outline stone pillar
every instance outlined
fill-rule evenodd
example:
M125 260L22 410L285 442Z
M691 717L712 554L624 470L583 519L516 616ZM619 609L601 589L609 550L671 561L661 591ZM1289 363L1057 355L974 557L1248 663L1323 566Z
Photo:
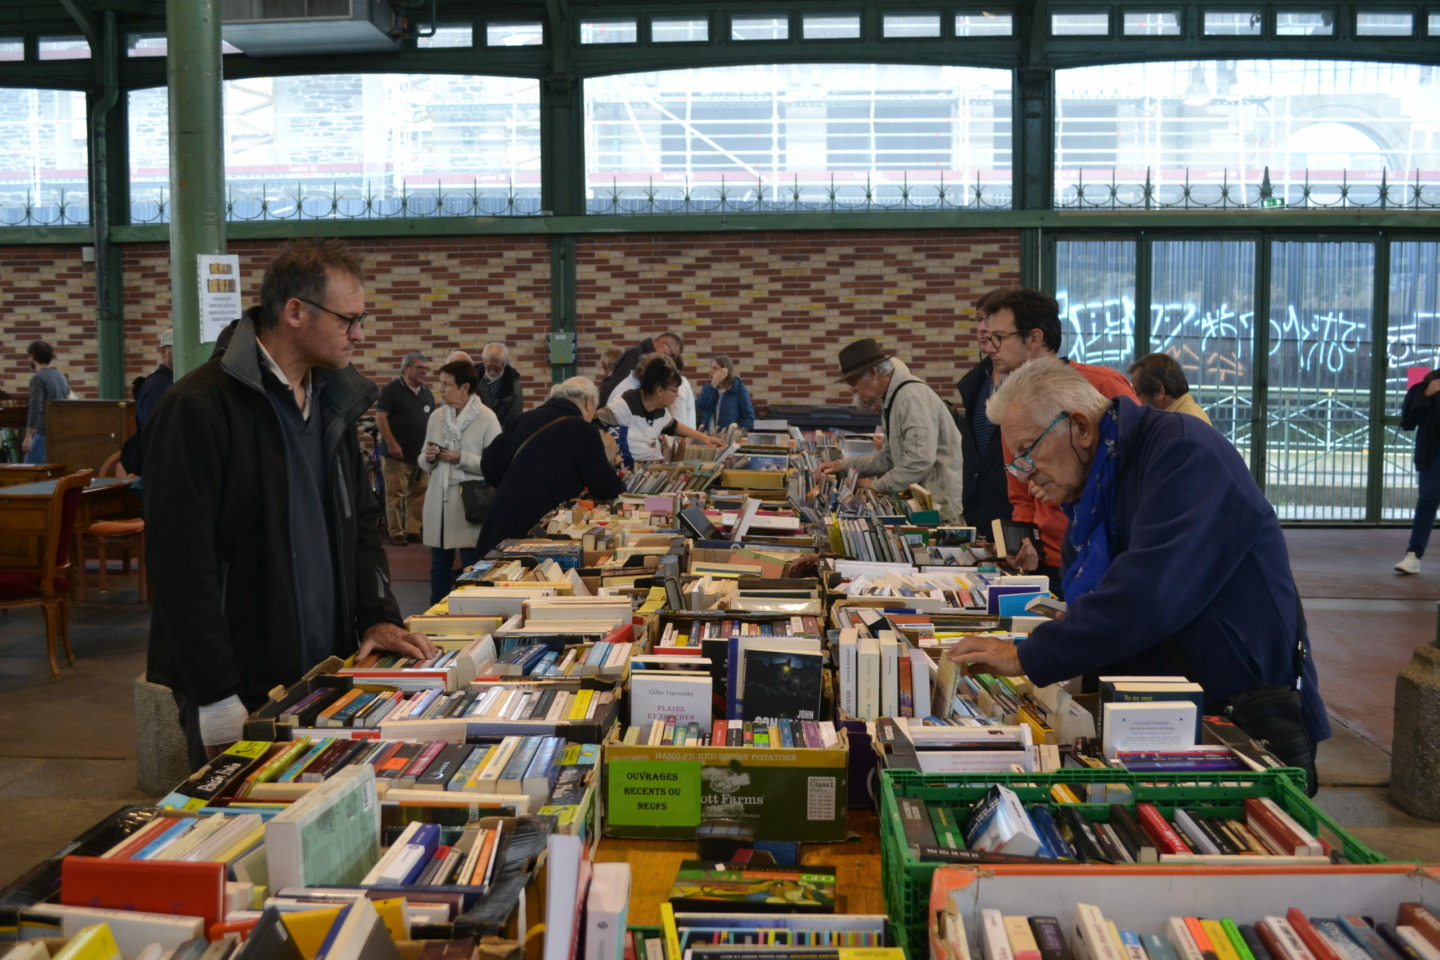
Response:
M1416 649L1410 663L1401 671L1396 681L1390 795L1392 801L1411 816L1440 821L1440 738L1434 734L1440 728L1440 648L1426 645Z
M158 797L164 795L188 777L190 773L186 740L180 727L177 708L170 690L162 685L148 682L143 673L134 680L134 707L136 735L138 785L142 791Z

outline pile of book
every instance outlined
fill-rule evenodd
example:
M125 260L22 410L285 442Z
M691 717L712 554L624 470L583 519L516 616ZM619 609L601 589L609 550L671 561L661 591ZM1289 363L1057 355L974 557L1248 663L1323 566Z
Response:
M769 721L715 720L707 727L699 721L668 716L650 721L649 725L637 724L629 727L620 742L630 745L665 746L708 746L751 747L763 749L794 748L825 749L838 747L840 741L835 725L829 721L798 721L778 717Z

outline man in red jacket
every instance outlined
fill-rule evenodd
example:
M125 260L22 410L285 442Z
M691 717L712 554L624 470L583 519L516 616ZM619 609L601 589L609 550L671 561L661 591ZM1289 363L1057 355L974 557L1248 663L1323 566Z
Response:
M1032 289L1015 289L1002 292L989 306L989 342L993 350L992 359L995 376L1001 377L1018 369L1031 360L1057 356L1061 345L1061 328L1057 301L1047 293ZM1053 593L1060 595L1060 568L1061 547L1068 522L1059 504L1037 498L1026 482L1011 473L1006 477L1013 521L1034 523L1039 529L1043 547L1042 557L1027 540L1015 557L1016 564L1026 570L1034 570L1049 576ZM1122 396L1137 399L1129 381L1124 374L1108 368L1065 360L1107 399ZM1015 455L1007 445L1003 452L1004 462L1009 463Z

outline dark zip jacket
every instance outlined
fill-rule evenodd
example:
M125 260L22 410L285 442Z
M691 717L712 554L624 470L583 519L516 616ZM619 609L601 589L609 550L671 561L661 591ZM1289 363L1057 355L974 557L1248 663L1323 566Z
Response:
M145 430L146 500L146 558L154 596L147 678L179 690L200 706L237 694L252 703L278 684L291 684L313 665L303 662L288 508L289 468L281 423L264 387L252 316L240 320L227 351L178 381L164 394ZM346 653L354 651L363 632L377 622L403 623L393 596L378 527L379 506L364 476L355 423L376 399L378 388L351 366L339 371L314 371L329 378L316 397L312 416L322 417L325 462L329 479L324 497L335 572L336 649Z

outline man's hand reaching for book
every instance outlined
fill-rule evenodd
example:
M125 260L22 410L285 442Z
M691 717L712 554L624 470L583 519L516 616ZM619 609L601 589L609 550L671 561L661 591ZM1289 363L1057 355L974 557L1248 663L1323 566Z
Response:
M1027 573L1035 571L1039 566L1039 557L1032 542L1028 539L1023 541L1012 560L1013 565L1021 571Z
M1016 647L1011 641L987 635L972 635L960 639L945 651L946 659L961 665L976 664L987 667L988 671L1003 676L1020 676L1023 672Z
M359 650L356 656L357 660L376 650L383 650L421 659L428 659L436 656L438 651L428 638L421 634L407 632L404 628L390 622L379 622L366 629Z

